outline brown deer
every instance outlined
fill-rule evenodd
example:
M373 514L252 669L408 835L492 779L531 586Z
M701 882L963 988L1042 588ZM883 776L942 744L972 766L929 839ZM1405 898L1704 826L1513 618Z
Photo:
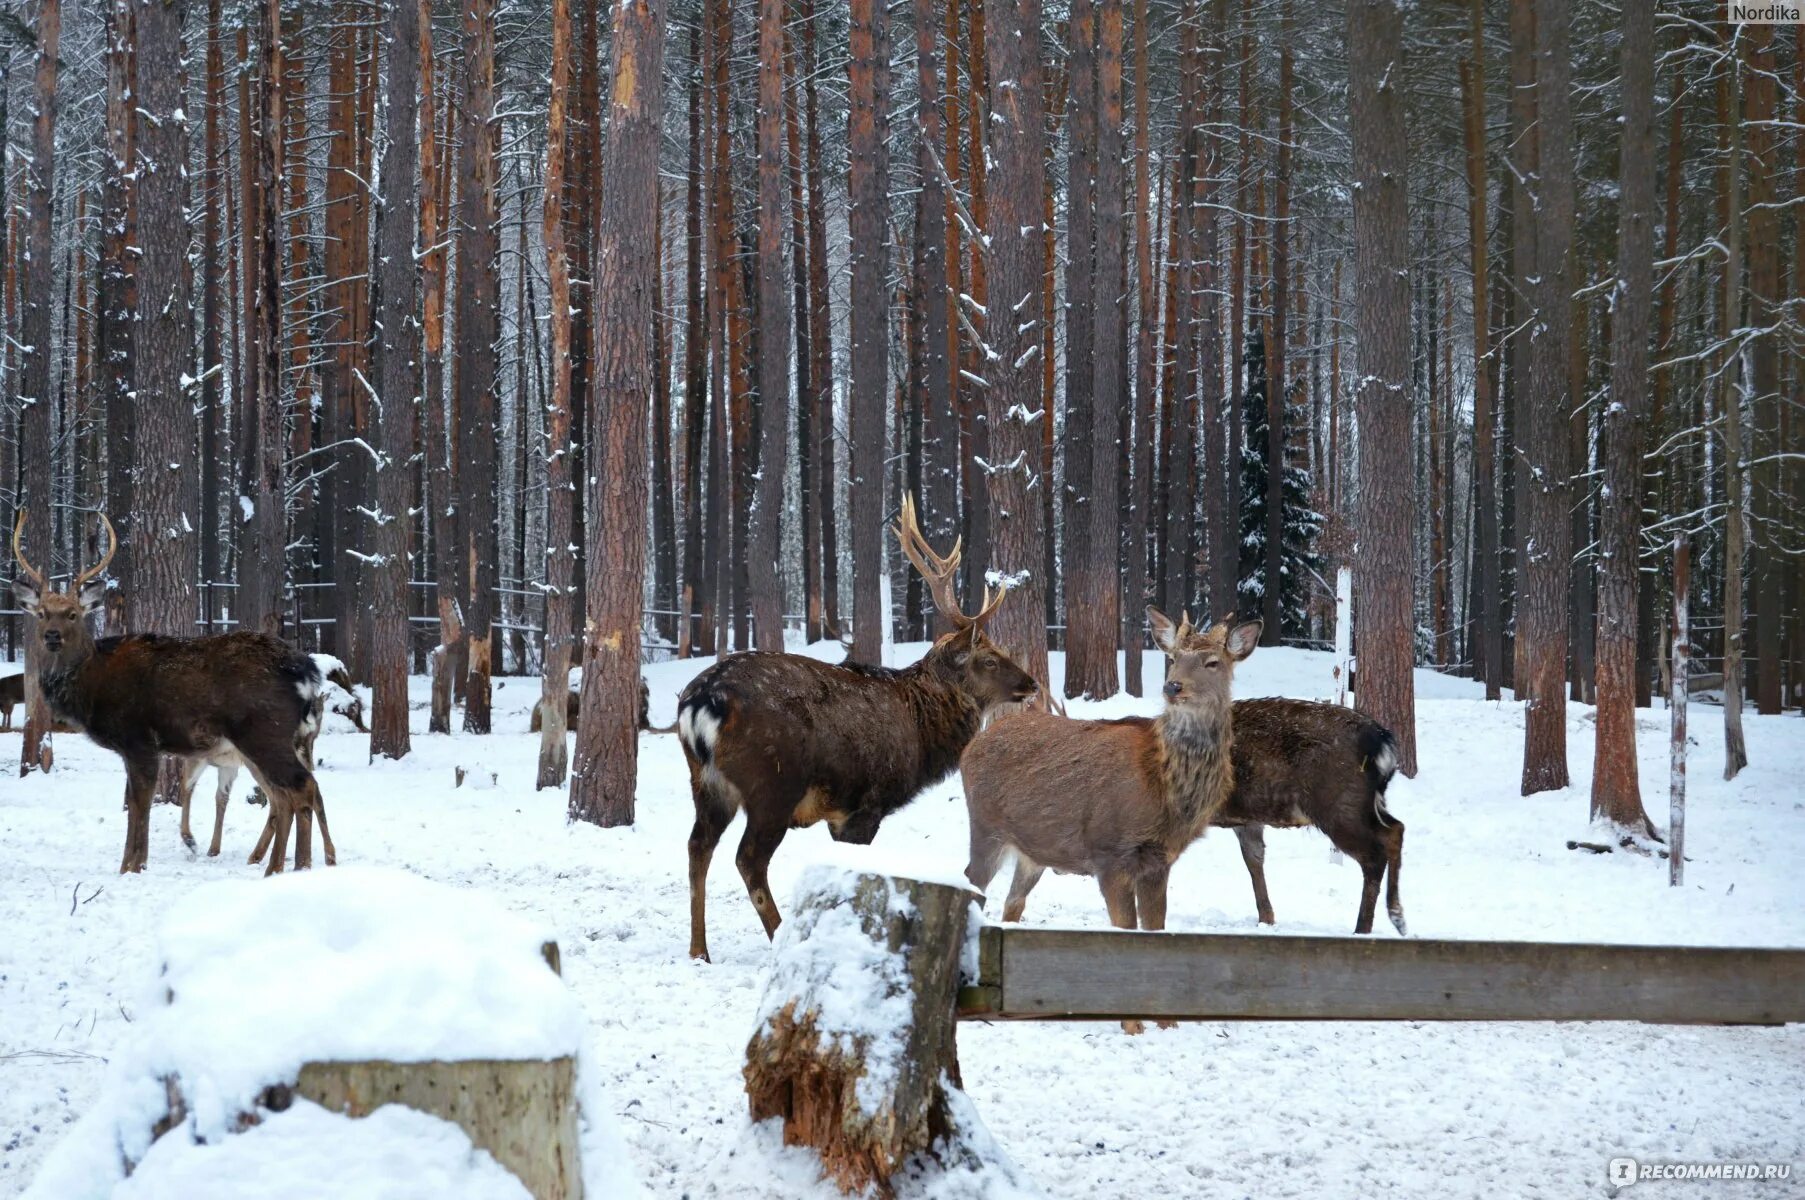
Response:
M1208 707L1218 710L1228 770L1215 766L1228 791L1208 804L1210 825L1235 829L1252 883L1261 923L1274 923L1263 871L1263 826L1316 826L1362 868L1365 883L1354 932L1371 933L1380 882L1387 878L1387 912L1401 935L1407 930L1397 884L1404 826L1385 809L1384 794L1397 766L1396 740L1382 725L1352 710L1332 704L1284 699L1228 700L1234 662L1244 659L1257 644L1259 622L1194 631L1186 618L1177 628L1157 610L1148 610L1155 638L1171 659L1167 711L1160 718L1084 723L1134 731L1144 745L1171 746L1168 730L1174 709L1193 700L1200 665L1212 694ZM989 882L1003 848L1018 847L1018 857L1003 919L1020 920L1027 897L1045 866L1074 870L1019 846L1026 841L1052 858L1042 826L1083 840L1087 816L1045 798L1050 795L1091 797L1096 789L1073 785L1071 772L1053 775L1055 791L1036 781L1048 768L1029 747L1007 756L988 749L989 761L975 762L988 739L1009 734L1003 722L972 744L963 767L972 825L972 857L968 875L980 888ZM1125 890L1118 878L1113 901L1110 883L1099 874L1113 922L1132 929L1138 900L1141 928L1161 928L1165 910L1163 871L1144 886ZM1170 796L1153 798L1150 782L1130 800L1138 809L1176 805ZM1155 924L1148 924L1147 899L1152 898ZM1091 779L1095 765L1085 762L1085 779Z
M836 841L869 844L886 816L908 804L919 792L950 775L989 711L1035 695L1038 684L981 631L1007 592L987 593L978 614L966 616L956 602L953 581L962 553L958 543L946 558L934 554L919 531L912 500L906 498L896 533L905 553L929 584L938 610L954 626L916 664L900 669L854 663L831 664L799 655L753 652L731 655L696 677L678 699L678 733L688 761L696 819L688 844L691 911L690 956L706 960L705 880L713 850L736 812L744 809L747 823L735 860L768 936L774 936L781 919L767 883L767 866L787 831L825 821Z
M323 687L315 703L320 710L307 733L297 743L297 751L311 771L314 763L314 748L325 710L344 717L361 733L369 733L363 718L362 702L343 663L331 655L313 654L313 659L329 687ZM220 853L224 817L239 769L235 761L222 759L214 764L203 758L185 760L181 785L181 839L191 853L198 849L190 825L192 798L200 774L209 764L216 768L215 821L208 856L215 857ZM273 835L273 828L267 820L250 862L261 862ZM268 805L267 794L260 788L254 788L246 803L259 806Z
M0 731L10 731L14 729L13 716L14 708L22 704L24 697L24 677L22 672L0 677Z
M26 513L21 509L12 547L25 577L13 584L41 642L36 681L53 714L122 758L127 772L127 833L121 873L142 871L148 859L150 809L161 757L246 766L272 799L268 828L274 844L267 873L283 870L291 824L296 830L295 866L310 867L312 817L318 811L327 865L336 861L319 790L301 750L318 728L321 673L312 659L274 638L245 631L192 639L140 634L93 639L86 616L102 604L105 590L100 578L118 546L114 529L102 515L109 548L99 563L80 572L66 592L52 592L45 575L26 560L21 543Z

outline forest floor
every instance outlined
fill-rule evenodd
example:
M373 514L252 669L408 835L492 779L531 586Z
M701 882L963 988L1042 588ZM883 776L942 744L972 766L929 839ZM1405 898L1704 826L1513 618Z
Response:
M1790 1184L1651 1183L1656 1197L1801 1194L1805 1164L1805 1029L1648 1027L1626 1024L1390 1024L1198 1023L1135 1038L1102 1024L966 1024L959 1031L964 1083L994 1137L1049 1197L1604 1196L1609 1158L1793 1162ZM335 722L319 740L320 776L341 861L398 865L436 880L478 887L560 930L564 973L581 1000L638 1175L658 1197L827 1197L804 1158L747 1120L740 1070L768 947L732 864L733 828L709 878L711 965L688 960L684 845L692 817L683 757L675 736L642 734L637 825L616 831L566 823L564 792L532 790L538 737L525 732L538 681L498 680L493 737L425 735L427 681L414 680L414 752L406 761L366 763L366 738ZM1413 936L1805 947L1805 720L1747 717L1750 766L1733 784L1722 782L1719 709L1695 708L1686 887L1670 890L1663 861L1568 851L1566 840L1587 837L1593 712L1569 706L1570 789L1520 798L1521 707L1485 702L1471 682L1418 673L1419 777L1393 783L1389 808L1409 826L1400 882ZM64 1127L94 1101L110 1049L151 994L156 955L151 932L172 901L202 882L252 875L244 860L264 812L232 803L221 858L190 857L177 838L178 810L154 810L149 870L133 878L114 875L123 839L119 761L78 737L63 737L52 776L0 776L0 1197L18 1193ZM1269 832L1267 869L1281 934L1346 934L1355 918L1361 874L1314 831ZM1218 831L1188 853L1172 875L1170 929L1261 934L1235 839ZM887 821L879 842L962 869L967 843L957 776ZM1328 655L1267 648L1237 671L1236 695L1326 696ZM1105 908L1091 880L1047 875L1027 910L1030 923L1102 927ZM1666 826L1667 720L1660 710L1638 714L1641 775L1651 816ZM649 665L654 723L671 721L677 692L709 659ZM829 838L820 826L791 835L771 867L781 906L799 869ZM1157 711L1156 698L1072 705L1074 716ZM210 775L194 807L202 847L211 829ZM455 768L497 774L498 785L453 787ZM0 763L17 761L17 733L0 736Z

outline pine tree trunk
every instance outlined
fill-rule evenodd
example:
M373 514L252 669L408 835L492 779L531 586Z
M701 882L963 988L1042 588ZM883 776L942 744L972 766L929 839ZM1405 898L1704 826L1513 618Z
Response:
M1278 128L1274 173L1274 221L1271 227L1273 298L1269 363L1270 375L1266 394L1267 430L1265 585L1262 590L1263 645L1278 645L1284 634L1282 573L1284 552L1284 506L1283 485L1286 463L1288 385L1287 363L1289 310L1288 291L1293 59L1291 47L1290 12L1288 3L1281 8L1279 64Z
M1485 167L1486 144L1483 3L1473 0L1471 57L1462 60L1461 69L1471 245L1474 372L1473 379L1473 413L1474 545L1472 569L1477 577L1470 591L1478 598L1477 614L1469 614L1475 674L1484 681L1488 701L1500 699L1500 632L1498 606L1498 540L1495 461L1496 457L1489 316L1488 182Z
M1093 580L1091 611L1082 614L1092 646L1089 667L1081 681L1087 694L1102 699L1118 692L1117 650L1121 643L1120 508L1123 482L1119 468L1126 338L1126 296L1122 294L1124 255L1122 136L1123 104L1123 0L1098 0L1097 104L1101 116L1097 134L1095 253L1093 293L1097 303L1093 332L1094 372L1092 390L1093 429L1088 548Z
M220 549L224 539L220 516L220 439L223 426L221 375L223 370L222 351L220 254L230 254L229 244L222 246L220 199L224 186L221 122L224 108L224 65L220 0L208 0L205 69L205 131L203 167L203 229L199 251L202 276L201 393L200 418L202 423L201 490L201 598L204 633L216 633L216 585L220 580ZM86 386L78 370L77 388ZM85 344L77 331L77 345Z
M551 380L545 448L548 502L545 563L545 629L542 688L539 710L541 735L536 788L562 786L567 766L567 698L572 647L571 591L573 583L571 433L571 350L570 275L564 216L567 142L566 115L571 82L571 14L568 0L553 0L551 15L552 74L550 87L543 222L550 308Z
M464 8L465 57L458 172L458 249L456 409L462 547L459 556L467 607L463 633L466 648L464 730L476 734L490 733L490 685L497 555L498 346L500 293L495 150L495 39L493 0L471 0Z
M919 305L913 321L921 345L919 391L923 431L923 461L922 528L933 545L950 545L957 532L958 429L953 404L952 358L948 352L954 300L948 288L948 200L941 176L940 149L943 139L939 52L940 23L935 0L914 0L918 89L917 154L921 183L916 205L916 276L914 292ZM932 627L937 634L948 631L952 626L938 618ZM957 57L955 45L949 47L949 57Z
M447 102L443 127L435 123L438 72L434 68L430 0L418 0L426 9L420 22L422 105L420 115L421 156L419 189L422 304L422 365L425 442L430 541L433 549L436 613L439 619L439 644L432 656L433 681L429 731L450 733L455 648L462 640L462 611L459 598L458 567L463 558L457 530L457 490L455 476L455 432L445 395L444 372L447 259L444 197L449 178L448 137L441 139L439 131L449 132L452 105Z
M1785 518L1780 487L1781 415L1780 347L1787 295L1781 291L1780 255L1782 250L1780 212L1774 205L1780 148L1772 126L1778 114L1773 24L1750 24L1741 39L1749 63L1743 120L1747 130L1748 325L1765 332L1752 337L1749 346L1752 467L1749 476L1753 538L1749 568L1753 587L1755 675L1753 696L1758 714L1777 715L1782 707L1781 671L1782 627L1781 584L1784 567Z
M760 470L748 562L757 649L778 652L783 651L783 595L779 568L782 556L781 525L790 410L790 359L792 346L790 261L784 242L789 219L784 120L783 0L759 0L759 59L757 128L759 219L758 319L760 323L758 359Z
M1099 116L1098 112L1097 27L1095 0L1071 0L1065 78L1067 224L1064 305L1064 475L1059 508L1062 576L1049 573L1047 589L1062 588L1065 598L1066 698L1089 695L1101 668L1103 631L1095 618L1102 584L1096 575L1101 562L1091 548L1096 422L1092 404L1097 371L1094 354L1097 311L1095 247Z
M849 126L850 188L849 226L852 262L851 313L850 500L854 582L852 660L880 663L883 630L890 616L882 607L885 429L889 349L887 269L888 205L888 14L880 0L852 0L850 48L851 113Z
M133 526L136 411L132 399L135 370L134 333L137 303L137 258L130 248L136 244L136 170L134 106L131 102L131 48L136 42L135 5L129 0L107 0L107 151L102 183L102 230L99 297L100 315L101 400L105 410L108 472L106 492L108 508L120 543L110 573L128 585L133 578L136 536ZM124 633L126 591L122 587L109 593L105 625L108 634Z
M817 497L815 508L821 567L821 637L838 636L840 615L835 439L833 329L828 282L828 252L826 226L826 183L823 169L816 76L816 12L813 0L804 0L801 69L804 91L806 143L809 320L810 328L812 428L816 439L815 450Z
M1649 382L1648 350L1653 281L1654 137L1654 0L1628 0L1623 9L1622 75L1623 113L1620 161L1618 281L1612 307L1612 389L1603 417L1599 603L1596 659L1597 731L1591 817L1640 835L1654 834L1640 797L1635 737L1635 682L1642 477L1642 428L1646 419Z
M687 70L688 128L685 234L685 291L686 295L684 433L684 546L679 635L679 657L696 653L704 635L694 615L705 593L702 566L702 531L704 460L707 426L707 298L702 286L703 273L702 104L699 26L691 26Z
M196 488L191 465L196 445L196 421L187 382L194 375L192 282L189 261L187 143L182 61L186 0L140 5L137 30L137 80L133 98L137 114L138 204L140 223L158 234L142 240L138 275L141 302L136 315L135 437L136 463L134 528L142 533L128 600L131 631L193 636L197 609L194 587L197 561Z
M416 132L420 12L417 0L392 0L387 16L386 141L381 173L383 197L376 234L381 310L380 403L374 410L381 454L375 488L379 515L371 542L376 552L370 569L372 622L370 653L372 694L370 753L394 759L404 758L410 748L408 717L409 584L410 578L409 463L415 450L412 433L419 391L419 326L417 308L414 201L418 155Z
M1739 55L1732 54L1730 68L1720 86L1730 119L1723 123L1728 144L1723 171L1726 257L1724 268L1720 334L1727 348L1720 375L1719 415L1724 460L1723 645L1723 691L1726 780L1734 779L1748 761L1742 723L1743 683L1744 562L1746 542L1745 481L1743 459L1743 385L1740 368L1742 356L1734 346L1735 332L1743 327L1743 269L1745 222L1743 124L1735 118L1741 109L1742 65Z
M1136 101L1134 143L1135 282L1137 301L1137 316L1133 400L1135 412L1132 448L1132 498L1127 529L1122 621L1125 691L1136 697L1143 695L1143 609L1148 600L1149 515L1153 501L1152 477L1154 442L1158 306L1152 262L1150 171L1150 118L1152 99L1149 89L1148 52L1150 38L1148 0L1134 0L1134 86Z
M598 304L593 357L596 403L590 427L600 435L588 509L609 540L587 559L589 608L585 625L581 714L569 798L569 817L607 826L632 824L637 780L640 644L645 566L647 451L645 429L652 354L650 348L659 190L657 169L662 107L665 12L662 0L626 0L613 8L612 77L607 154L609 188L598 226L595 291Z
M1045 527L1035 488L1051 486L1039 475L1040 367L1041 321L1026 319L1041 288L1044 269L1041 188L1045 149L1040 0L984 0L984 36L988 66L988 252L987 281L990 303L983 329L987 348L984 392L988 418L989 564L1020 593L1005 602L989 625L988 634L1045 688L1047 684L1046 632L1043 626Z
M1654 677L1658 667L1660 631L1655 617L1660 580L1656 571L1639 572L1638 644L1635 683L1637 708L1652 705ZM1665 187L1662 260L1672 260L1678 253L1680 189L1683 181L1684 133L1684 105L1674 104L1671 108ZM1661 280L1656 320L1655 360L1664 363L1671 357L1676 323L1677 271L1667 271ZM1651 408L1648 426L1655 439L1664 438L1670 422L1669 398L1676 366L1667 366L1653 374ZM1678 496L1665 477L1673 472L1666 464L1644 462L1641 489L1642 512L1661 512L1663 495ZM1677 71L1673 85L1675 95L1685 94L1684 69Z
M274 635L281 631L286 531L282 482L285 449L282 433L282 256L281 189L285 180L285 61L279 0L268 0L259 7L258 33L261 70L257 86L258 138L243 150L253 160L254 206L248 210L247 235L254 243L247 273L252 283L251 325L246 341L249 361L246 377L251 386L246 399L244 427L239 431L250 510L240 541L238 602L240 627Z
M22 506L26 506L25 540L46 573L54 572L51 409L52 308L54 255L51 223L55 161L61 9L59 0L39 0L36 18L36 58L34 74L32 153L27 185L23 306L19 330L19 387ZM42 664L42 646L33 621L28 621L24 682L26 718L21 751L21 775L51 768L50 715L37 685Z
M1566 750L1566 689L1568 645L1569 564L1572 557L1571 495L1568 414L1570 410L1570 262L1574 210L1569 0L1537 0L1535 15L1537 163L1535 196L1518 213L1534 212L1535 255L1529 295L1536 306L1527 349L1528 379L1519 434L1523 460L1517 618L1520 670L1517 693L1527 699L1522 794L1560 789L1568 785ZM1533 222L1518 221L1518 231Z
M1354 398L1359 431L1359 493L1355 577L1358 630L1357 708L1389 728L1398 740L1403 774L1414 777L1416 769L1413 634L1414 558L1408 532L1416 527L1411 488L1386 484L1410 478L1410 307L1407 193L1407 149L1403 95L1404 63L1399 10L1393 0L1352 0L1347 15L1355 193L1356 332L1359 346L1359 379Z

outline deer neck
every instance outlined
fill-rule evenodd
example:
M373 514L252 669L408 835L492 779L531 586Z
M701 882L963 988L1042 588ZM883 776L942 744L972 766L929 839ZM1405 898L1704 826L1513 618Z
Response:
M1233 735L1229 704L1225 701L1206 707L1169 707L1155 722L1165 802L1181 848L1200 835L1229 796L1233 786L1232 745Z
M80 676L83 669L94 657L95 647L90 643L78 652L59 655L56 660L43 664L38 670L38 686L53 714L60 719L84 725L87 707L80 684Z

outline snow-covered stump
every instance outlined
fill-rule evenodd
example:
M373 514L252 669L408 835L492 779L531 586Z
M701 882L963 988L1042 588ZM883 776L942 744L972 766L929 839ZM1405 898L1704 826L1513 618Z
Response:
M253 1194L284 1200L339 1194L353 1181L365 1194L399 1198L463 1196L497 1200L581 1200L637 1194L607 1103L585 1061L586 1025L578 1002L560 978L559 950L544 927L511 913L477 891L451 888L393 870L356 868L207 885L176 902L158 935L157 982L112 1060L100 1099L50 1155L29 1196L34 1200L123 1200L124 1196L224 1197Z
M854 867L819 863L806 869L792 901L790 919L780 932L744 1071L752 1120L782 1119L784 1143L811 1147L819 1154L824 1174L846 1192L891 1196L900 1178L949 1168L981 1174L994 1168L1010 1179L1015 1171L996 1151L961 1091L955 1036L955 1005L969 917L978 895L960 883L930 882Z

